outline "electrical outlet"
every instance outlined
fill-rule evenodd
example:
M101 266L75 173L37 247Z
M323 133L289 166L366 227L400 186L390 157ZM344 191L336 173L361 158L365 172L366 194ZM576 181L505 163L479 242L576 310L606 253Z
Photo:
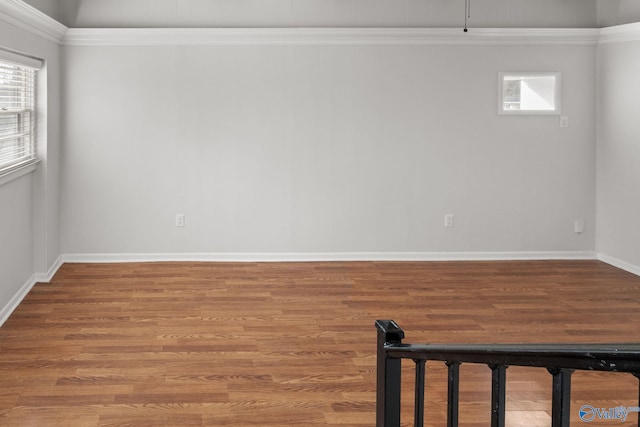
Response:
M568 128L569 126L569 117L567 116L561 116L559 121L561 129L562 128Z
M445 216L444 223L444 227L450 228L448 227L454 227L454 215L452 214L446 214Z
M574 232L577 234L581 234L584 232L584 228L585 224L584 225L584 220L580 219L574 221Z
M184 227L185 225L185 215L183 214L176 214L176 216L175 223L176 227Z

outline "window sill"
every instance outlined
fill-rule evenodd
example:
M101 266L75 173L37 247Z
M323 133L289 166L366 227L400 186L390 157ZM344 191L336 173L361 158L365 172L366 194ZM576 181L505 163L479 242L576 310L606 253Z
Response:
M34 161L10 170L4 172L0 172L0 186L2 186L21 177L34 172L36 170L38 161Z
M557 116L561 115L561 111L557 108L553 109L547 109L545 110L541 109L537 110L531 109L514 110L500 109L498 112L499 115L557 115Z

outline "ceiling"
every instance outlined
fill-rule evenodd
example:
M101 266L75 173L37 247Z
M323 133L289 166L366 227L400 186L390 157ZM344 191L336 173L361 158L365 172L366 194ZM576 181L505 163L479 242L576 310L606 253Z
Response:
M133 28L254 27L462 27L464 23L465 0L23 0L66 25L75 28ZM592 28L640 21L640 2L636 0L471 0L471 11L470 26L489 28Z

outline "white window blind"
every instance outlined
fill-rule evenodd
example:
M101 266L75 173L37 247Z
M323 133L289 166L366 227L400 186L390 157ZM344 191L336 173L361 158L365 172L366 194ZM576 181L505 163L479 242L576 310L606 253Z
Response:
M35 94L37 69L0 59L0 175L35 161L36 157L36 142L35 135L36 113Z

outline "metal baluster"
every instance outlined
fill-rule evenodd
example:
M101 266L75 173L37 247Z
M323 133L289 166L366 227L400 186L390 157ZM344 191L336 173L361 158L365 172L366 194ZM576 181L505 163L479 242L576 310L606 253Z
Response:
M423 427L424 423L424 405L425 383L425 368L426 360L419 360L417 359L413 361L416 363L415 380L415 392L414 415L414 427Z
M494 427L505 427L506 391L506 365L493 365L489 367L492 369L492 381L491 426Z
M547 369L553 376L552 407L552 427L570 427L571 382L571 375L573 371L572 369Z
M446 362L448 369L448 402L447 425L449 427L457 427L459 420L459 372L460 362Z

